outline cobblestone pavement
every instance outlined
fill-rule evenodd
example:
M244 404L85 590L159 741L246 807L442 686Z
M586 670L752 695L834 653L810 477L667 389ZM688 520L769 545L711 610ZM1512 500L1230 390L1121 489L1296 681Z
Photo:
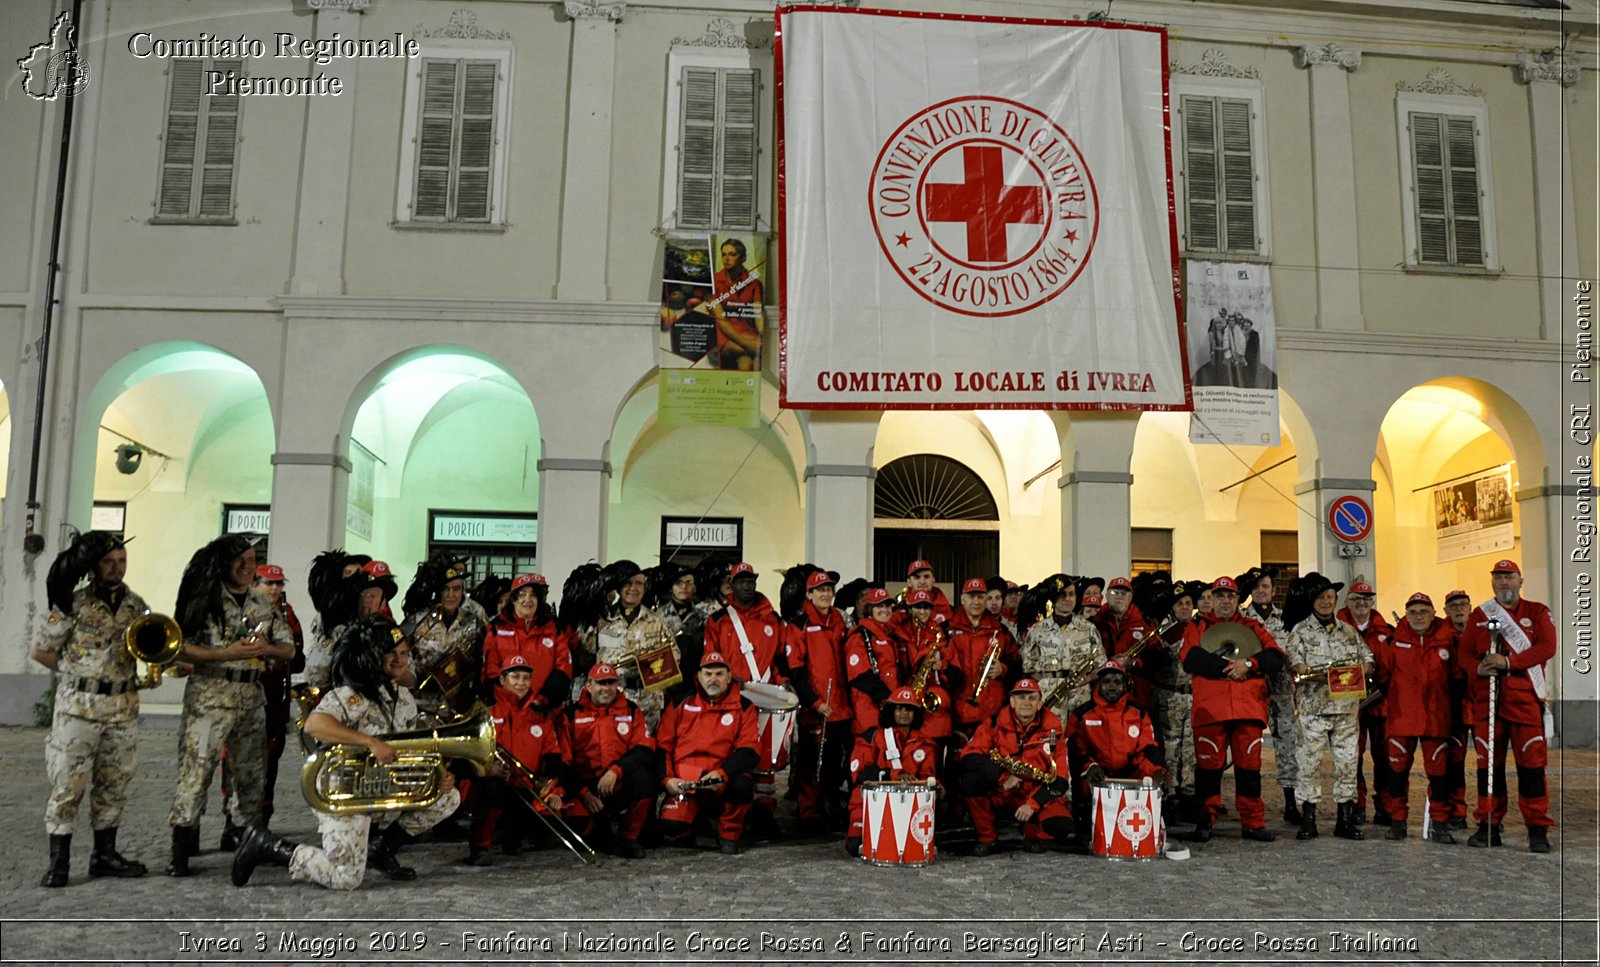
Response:
M922 869L882 869L847 860L836 842L790 842L752 847L737 858L686 849L656 849L642 862L609 858L587 870L559 846L496 860L491 868L465 866L463 843L424 843L403 853L422 875L414 884L373 879L351 894L291 882L283 870L263 866L245 890L228 883L229 855L214 851L220 826L214 790L193 879L162 877L171 838L165 820L177 776L174 720L158 716L142 732L140 764L118 845L153 871L140 880L91 879L85 874L92 841L84 814L73 843L72 881L66 890L38 887L48 857L41 815L46 792L42 729L0 728L0 760L11 780L0 787L0 962L551 963L761 962L795 964L1282 962L1596 963L1597 893L1596 752L1553 753L1550 789L1558 817L1554 853L1534 856L1513 808L1502 850L1422 842L1414 814L1411 839L1392 843L1370 826L1362 843L1334 839L1329 818L1319 839L1301 843L1283 823L1271 845L1240 841L1236 819L1223 818L1215 839L1181 862L1116 863L1076 854L1029 855L1010 848L980 859L950 848ZM279 779L277 831L297 841L314 840L315 819L299 793L297 760L288 757ZM1282 813L1269 755L1267 805L1272 818ZM1414 775L1413 813L1423 793Z

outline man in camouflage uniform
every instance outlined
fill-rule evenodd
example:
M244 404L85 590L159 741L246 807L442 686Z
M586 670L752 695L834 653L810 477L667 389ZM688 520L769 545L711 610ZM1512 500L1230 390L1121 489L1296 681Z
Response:
M1277 780L1284 798L1283 820L1288 823L1300 824L1301 816L1296 804L1297 774L1297 756L1295 750L1295 720L1292 676L1285 670L1269 678L1269 727L1273 737ZM1236 579L1241 590L1251 594L1251 603L1240 611L1261 623L1277 641L1283 641L1288 630L1284 626L1282 612L1274 607L1275 586L1273 572L1261 567L1254 567Z
M51 731L46 743L46 766L52 789L45 812L51 864L40 884L48 888L67 885L71 838L80 803L92 779L91 818L95 844L89 871L91 876L135 877L145 875L146 866L120 856L114 844L136 762L139 701L134 661L123 646L127 627L147 610L143 600L123 584L128 559L121 540L108 533L91 531L78 537L52 564L47 585L51 611L30 655L58 675ZM91 579L85 587L74 590L85 575Z
M370 616L353 623L335 644L331 673L338 685L323 696L316 710L307 718L306 732L323 743L364 746L378 763L392 764L399 754L383 738L416 727L418 707L409 689L398 683L410 677L408 643L399 628L382 616ZM322 846L298 845L270 834L262 825L251 826L235 854L231 882L244 887L256 866L263 863L289 867L291 877L333 889L353 890L361 884L369 864L383 870L391 879L415 879L415 870L398 865L394 851L455 812L461 800L449 771L442 771L442 796L425 808L400 812L398 819L383 829L376 847L368 848L375 817L366 813L339 815L317 813Z
M1069 710L1089 701L1089 690L1093 671L1105 658L1098 630L1076 612L1076 587L1062 575L1048 580L1055 588L1051 614L1033 623L1021 648L1023 674L1036 678L1044 695L1052 695L1073 669L1083 669L1076 686L1055 701L1049 708L1064 720Z
M643 604L648 581L645 573L630 561L620 561L609 568L615 587L607 590L613 597L596 626L586 630L584 648L597 662L613 665L620 674L624 695L640 707L650 728L654 729L666 705L665 690L644 690L638 655L671 644L674 661L681 661L682 656L675 637L655 610Z
M427 713L448 715L473 703L479 678L486 623L477 619L483 609L467 607L472 603L465 593L465 573L453 562L440 560L423 562L404 599L406 616L400 627L411 643L412 658L410 674L417 680L402 682L412 688L431 677L436 688L418 697L419 706Z
M1323 750L1331 746L1333 773L1333 794L1338 805L1334 835L1351 839L1365 838L1355 822L1356 772L1358 759L1359 701L1332 699L1328 685L1328 669L1337 666L1360 666L1363 677L1372 671L1371 654L1355 629L1335 617L1338 591L1344 586L1314 572L1302 578L1301 591L1311 603L1311 615L1297 622L1286 638L1290 675L1316 674L1295 689L1299 741L1296 748L1302 821L1298 839L1317 837L1316 808L1320 798L1320 773Z
M199 823L213 774L226 746L233 789L227 809L233 825L241 827L261 822L266 760L265 698L260 679L267 660L291 661L296 653L291 629L270 597L254 585L256 555L247 538L229 534L201 548L190 561L180 582L176 617L186 636L180 658L194 665L184 693L177 790L168 820L174 831L168 876L190 876L189 859L198 852Z

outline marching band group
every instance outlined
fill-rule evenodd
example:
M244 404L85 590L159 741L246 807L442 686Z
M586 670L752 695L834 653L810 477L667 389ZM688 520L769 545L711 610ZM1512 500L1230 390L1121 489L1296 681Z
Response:
M173 618L152 614L124 582L128 553L115 535L89 531L56 557L47 582L50 613L31 655L57 674L53 725L47 742L49 865L42 886L66 886L77 807L91 786L92 876L139 877L147 868L117 852L116 839L137 749L138 692L168 674L187 675L168 875L190 876L212 776L223 766L223 848L234 850L233 883L243 886L260 864L287 866L292 878L352 890L371 867L396 880L416 877L395 854L431 828L466 821L467 863L490 866L496 838L509 855L546 829L587 862L590 838L633 860L649 846L710 842L733 854L747 841L842 834L852 858L871 850L882 810L867 803L885 787L917 796L915 841L971 839L972 856L992 853L1003 824L1017 823L1026 852L1089 843L1097 791L1119 782L1143 788L1165 820L1203 843L1222 814L1222 776L1231 765L1243 838L1271 842L1262 790L1262 736L1270 727L1285 819L1302 839L1317 836L1324 753L1331 753L1335 836L1363 839L1369 800L1388 840L1408 837L1410 771L1418 754L1427 777L1426 838L1447 845L1466 824L1465 752L1475 746L1478 775L1475 846L1500 846L1507 803L1505 752L1512 751L1529 850L1549 852L1544 667L1557 649L1549 608L1521 597L1520 566L1502 559L1491 570L1492 595L1475 607L1464 589L1447 593L1441 618L1428 594L1413 593L1390 625L1365 581L1344 587L1315 572L1291 580L1280 608L1270 569L1183 583L1164 571L1110 580L1057 574L1026 588L999 578L968 578L951 604L926 560L910 563L903 593L807 564L785 570L778 606L759 592L753 566L709 560L696 567L584 564L565 581L558 613L544 576L488 577L469 590L469 562L443 554L420 565L394 621L398 583L384 562L331 550L313 561L308 591L317 614L307 637L283 594L284 570L258 561L248 539L226 535L198 550L183 573ZM309 752L301 787L317 812L321 845L293 844L268 830L278 763L295 720ZM778 826L778 774L786 770L798 826ZM1360 759L1372 757L1371 792Z

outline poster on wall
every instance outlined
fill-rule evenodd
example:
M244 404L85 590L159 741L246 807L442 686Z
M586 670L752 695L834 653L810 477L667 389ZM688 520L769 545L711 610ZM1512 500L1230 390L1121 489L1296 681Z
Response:
M1438 564L1479 555L1495 553L1513 548L1514 542L1511 479L1509 466L1502 466L1435 486L1432 491Z
M766 240L763 236L673 233L665 236L660 313L659 384L658 422L668 426L704 426L749 427L758 425L762 338L766 327L765 308Z
M366 540L371 540L373 531L373 518L375 506L376 455L353 439L350 446L351 469L348 492L346 530L351 533Z
M779 180L782 217L780 394L785 407L845 410L971 408L1188 410L1190 397L1177 304L1177 258L1167 135L1166 33L1158 27L1125 23L1079 23L861 9L780 7L778 59L781 108Z
M1275 320L1268 265L1191 260L1187 262L1186 296L1188 368L1193 386L1194 410L1190 420L1190 442L1274 446L1280 443Z

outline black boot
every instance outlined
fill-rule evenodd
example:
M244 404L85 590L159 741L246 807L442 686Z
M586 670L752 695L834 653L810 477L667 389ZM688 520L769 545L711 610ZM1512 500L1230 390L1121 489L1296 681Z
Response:
M1408 830L1406 822L1392 820L1385 835L1385 839L1393 841L1403 840L1408 837Z
M93 877L109 876L123 878L134 878L146 875L147 869L144 864L130 860L120 855L116 849L117 827L94 831L94 847L88 873Z
M1206 809L1202 806L1201 811L1194 829L1186 836L1187 840L1197 843L1205 843L1210 841L1213 835L1212 822Z
M200 828L196 826L172 826L171 856L166 874L175 877L186 877L194 874L189 865L189 860L198 853Z
M224 852L236 852L240 844L244 831L234 823L230 815L225 813L225 826L219 841L219 849Z
M1353 802L1345 802L1337 805L1334 835L1337 837L1355 840L1364 840L1364 835L1356 823L1357 808Z
M1285 805L1283 813L1283 821L1288 824L1295 825L1299 825L1303 823L1303 815L1301 810L1292 797L1292 791L1285 791L1289 793L1286 797Z
M1502 845L1502 826L1498 825L1491 826L1487 823L1480 823L1476 832L1467 841L1470 847L1480 848L1493 846L1498 847Z
M50 865L40 883L41 887L54 888L67 886L69 876L69 869L71 834L49 834L49 845Z
M1530 826L1527 830L1529 843L1528 847L1531 852L1538 853L1549 853L1552 847L1549 841L1546 827Z
M265 826L254 824L244 830L234 856L231 872L232 883L238 888L246 885L255 867L263 863L284 867L289 865L297 845L270 833Z
M1297 840L1305 840L1319 837L1316 817L1317 803L1311 802L1303 805L1300 810L1301 817L1300 828L1296 835Z
M1367 824L1367 809L1363 806L1354 806L1352 803L1351 818L1351 823L1358 828Z
M378 838L369 843L368 854L368 866L381 872L389 879L407 881L417 879L416 869L401 865L395 855L400 847L413 841L412 837L396 822L386 827Z

